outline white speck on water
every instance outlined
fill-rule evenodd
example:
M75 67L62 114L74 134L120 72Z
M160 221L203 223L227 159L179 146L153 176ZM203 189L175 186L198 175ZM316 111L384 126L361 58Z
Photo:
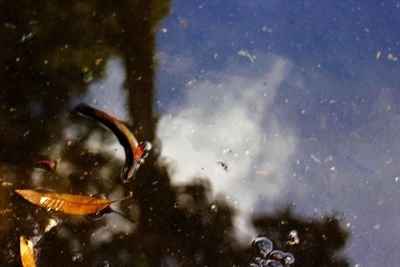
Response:
M273 30L267 26L265 24L263 27L262 25L262 30L263 32L272 33Z
M312 155L311 153L310 158L316 162L317 163L321 163L321 161L318 157L313 154Z
M333 160L333 158L330 154L328 157L324 159L325 164L326 163L329 162Z
M216 204L212 204L210 208L212 210L210 211L217 212L218 210L218 208Z
M251 54L246 50L240 50L238 53L239 56L242 56L248 58L253 64L256 59L256 56L255 56Z

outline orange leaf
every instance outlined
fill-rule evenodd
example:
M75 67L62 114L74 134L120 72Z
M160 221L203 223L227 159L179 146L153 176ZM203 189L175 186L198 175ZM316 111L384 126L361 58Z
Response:
M22 236L20 236L20 251L21 259L23 267L36 267L35 260L35 255L33 247L33 244L31 240L27 240Z
M14 191L30 202L36 205L49 209L62 212L67 214L80 215L90 214L95 213L108 207L111 203L116 202L108 199L102 199L86 196L68 194L48 193L42 193L32 190L20 190L18 189Z

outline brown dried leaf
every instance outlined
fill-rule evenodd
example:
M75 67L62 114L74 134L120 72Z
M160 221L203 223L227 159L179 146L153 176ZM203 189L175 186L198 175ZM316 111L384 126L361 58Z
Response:
M108 207L111 203L116 202L108 199L102 199L86 196L68 194L48 193L43 193L32 190L20 190L18 189L14 191L30 202L36 205L49 209L62 212L67 214L80 215L90 214L95 213Z
M22 236L20 236L20 251L22 266L25 267L36 267L35 260L35 255L32 241L31 240L27 240Z

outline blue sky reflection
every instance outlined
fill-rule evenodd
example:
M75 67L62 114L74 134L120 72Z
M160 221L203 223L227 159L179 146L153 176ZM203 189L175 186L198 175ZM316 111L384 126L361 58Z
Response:
M335 211L344 217L344 225L352 231L351 241L345 252L356 265L365 266L395 265L400 259L393 248L400 247L399 223L400 209L398 203L400 180L400 171L396 164L400 159L400 142L397 135L400 131L399 85L400 5L397 1L338 1L327 3L316 1L254 1L208 2L176 1L171 15L159 29L158 109L162 112L158 135L162 142L162 155L175 166L174 182L183 182L198 176L210 178L215 194L224 193L243 214L272 209L282 203L293 202L296 212L313 216L321 216ZM218 160L228 164L228 172L218 165Z

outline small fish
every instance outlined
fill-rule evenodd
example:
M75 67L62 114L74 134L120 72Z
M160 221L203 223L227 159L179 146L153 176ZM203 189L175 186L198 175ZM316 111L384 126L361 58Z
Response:
M75 110L81 115L95 120L99 122L111 131L112 131L117 138L119 142L123 147L125 152L125 164L122 173L123 182L127 182L133 178L137 172L141 164L143 164L145 158L147 157L148 153L151 149L151 143L146 141L139 143L133 134L125 124L107 113L82 103L75 107Z

